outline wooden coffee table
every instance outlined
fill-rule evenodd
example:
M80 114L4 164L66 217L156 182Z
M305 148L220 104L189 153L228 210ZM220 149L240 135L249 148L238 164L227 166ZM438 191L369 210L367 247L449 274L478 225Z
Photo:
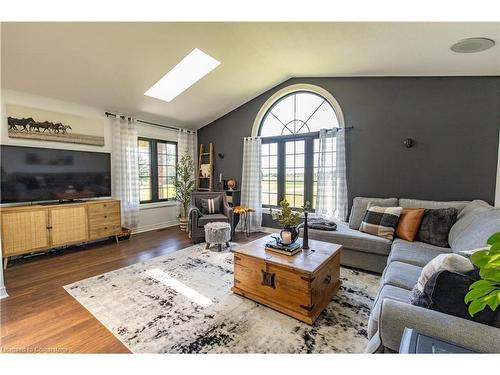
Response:
M260 239L234 249L234 284L232 291L309 324L313 324L320 314L325 308L340 286L340 254L343 246L309 239L310 250L302 251L293 256L289 256L265 250L265 244L272 239L269 235Z

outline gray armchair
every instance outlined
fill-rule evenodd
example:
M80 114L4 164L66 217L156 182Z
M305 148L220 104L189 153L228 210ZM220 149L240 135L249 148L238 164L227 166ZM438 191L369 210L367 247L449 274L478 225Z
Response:
M212 222L228 222L231 226L231 235L233 235L234 225L234 216L232 207L228 205L225 192L192 192L190 204L188 211L189 215L189 233L194 244L205 241L205 235L204 228L205 224ZM222 196L222 202L221 213L217 214L202 214L200 199L214 198L219 196Z

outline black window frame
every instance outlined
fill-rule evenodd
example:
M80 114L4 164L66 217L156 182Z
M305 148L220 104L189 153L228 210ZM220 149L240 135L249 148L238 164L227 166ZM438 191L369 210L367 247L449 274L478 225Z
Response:
M272 205L262 204L262 208L275 208L279 207L279 203L285 198L285 190L286 180L285 182L286 155L285 146L286 142L291 141L304 140L304 203L308 201L312 204L314 176L314 139L319 139L319 132L312 132L310 133L301 133L282 136L264 137L262 139L262 144L277 143L278 156L277 165L278 174L277 183L278 187L277 196L277 201L278 205ZM300 207L292 207L296 209Z
M151 199L146 201L141 201L140 199L140 204L144 204L162 202L175 201L176 197L168 199L170 198L159 199L159 193L158 189L159 185L158 166L158 144L170 144L175 146L175 159L177 164L178 156L178 143L174 141L168 141L159 139L144 137L138 137L138 141L145 141L149 142L149 150L151 165L150 163L151 169L150 175L151 181ZM175 181L177 178L177 170L176 168Z

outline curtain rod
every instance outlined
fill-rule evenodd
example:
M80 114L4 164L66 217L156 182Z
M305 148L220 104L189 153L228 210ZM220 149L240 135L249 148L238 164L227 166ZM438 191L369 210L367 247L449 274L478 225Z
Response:
M142 123L154 126L175 130L182 130L193 133L196 133L196 131L180 128L164 124L161 124L148 121L139 119L135 121ZM117 114L109 112L105 112L105 114L108 118L109 116L116 117L120 117L124 118L129 116L127 116L117 115Z

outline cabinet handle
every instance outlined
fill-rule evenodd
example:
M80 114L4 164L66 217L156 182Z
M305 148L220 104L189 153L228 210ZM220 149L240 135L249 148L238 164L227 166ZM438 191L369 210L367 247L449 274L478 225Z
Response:
M104 226L104 229L108 229L107 225L105 228Z
M107 218L107 215L104 215L104 218Z
M107 205L105 204L102 206L107 207Z
M331 275L329 275L325 278L324 282L327 284L329 284L331 281Z
M52 226L47 226L46 229L50 230L51 228L52 230Z

